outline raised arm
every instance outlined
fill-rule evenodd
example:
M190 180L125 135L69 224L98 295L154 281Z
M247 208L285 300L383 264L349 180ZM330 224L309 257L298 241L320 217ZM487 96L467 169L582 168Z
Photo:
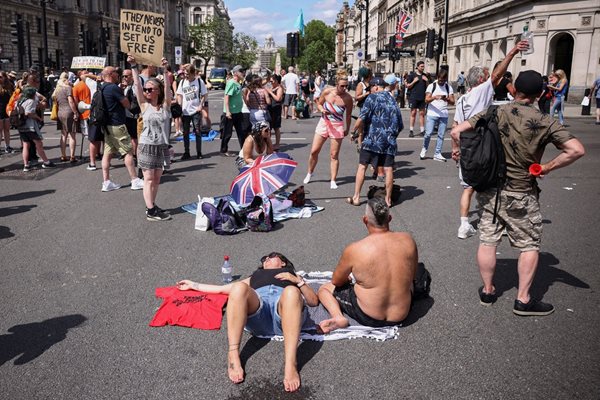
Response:
M164 90L165 94L164 99L164 106L168 108L170 107L172 99L172 91L169 89L172 85L173 75L166 70L169 65L167 59L163 57L161 61L162 67L165 73L163 74L164 78Z
M146 99L143 95L142 89L140 83L139 75L135 58L131 55L129 55L127 60L131 67L132 75L134 84L133 85L133 89L139 105L146 103Z
M507 70L510 63L517 54L521 51L527 50L529 47L528 40L518 42L514 48L510 50L506 56L497 67L493 70L491 75L492 81L493 86L495 87L499 84Z

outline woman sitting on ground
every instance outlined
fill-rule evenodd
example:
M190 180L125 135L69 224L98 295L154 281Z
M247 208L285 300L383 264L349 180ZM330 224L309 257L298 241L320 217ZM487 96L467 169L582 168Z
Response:
M236 164L240 170L245 166L253 163L256 158L260 155L267 155L273 153L273 148L271 140L271 133L269 122L259 122L253 125L251 134L247 136L236 160Z
M318 306L318 297L312 288L304 283L303 279L296 275L293 264L282 254L275 252L261 258L261 265L249 278L222 286L202 284L186 280L177 283L179 290L195 290L207 293L221 293L229 296L227 305L228 365L228 376L233 383L240 383L245 379L240 357L240 346L244 326L252 335L263 336L284 335L284 389L290 392L296 391L300 386L300 378L297 368L297 349L301 328L308 317L304 303L310 306Z

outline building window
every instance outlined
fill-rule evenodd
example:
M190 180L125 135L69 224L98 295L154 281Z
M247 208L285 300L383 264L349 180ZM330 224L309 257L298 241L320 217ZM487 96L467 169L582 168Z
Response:
M42 21L41 17L36 17L37 33L40 34L42 33Z
M55 51L56 67L59 68L62 66L61 59L61 51L60 49L56 49Z
M195 25L198 25L203 23L202 13L202 9L199 7L195 7L193 11L193 20Z
M59 31L59 25L58 21L54 21L54 34L55 36L59 36L60 32Z

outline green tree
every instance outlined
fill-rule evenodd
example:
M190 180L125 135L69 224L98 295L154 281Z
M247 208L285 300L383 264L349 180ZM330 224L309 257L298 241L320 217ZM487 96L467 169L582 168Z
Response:
M300 70L309 72L313 72L317 70L321 70L326 69L328 60L322 56L327 53L328 50L325 44L321 41L314 41L305 48L302 56L299 61L299 66Z
M230 32L230 28L228 22L222 18L209 16L203 23L196 25L191 25L188 27L191 47L188 47L187 54L201 59L203 63L204 74L206 77L207 67L211 59L216 55L218 51L224 51L220 47L224 33Z
M317 20L311 20L305 27L305 36L300 41L300 57L303 57L304 50L306 50L311 43L318 42L323 42L325 52L320 56L327 62L325 63L334 61L335 57L335 38L336 34L334 28L326 25L323 21Z
M231 66L240 65L246 69L251 68L257 58L258 50L258 41L252 36L239 32L234 35L232 39L230 51L226 58L229 60Z

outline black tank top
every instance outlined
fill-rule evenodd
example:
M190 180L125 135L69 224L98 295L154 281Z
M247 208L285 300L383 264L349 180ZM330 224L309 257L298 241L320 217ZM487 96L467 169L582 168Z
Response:
M288 272L295 276L295 271L290 267L282 267L284 268L272 269L258 269L251 275L250 282L250 288L257 289L269 285L273 285L284 288L291 285L295 284L291 282L286 280L280 280L275 278L275 275L280 274L278 273Z
M507 78L503 78L499 84L495 89L494 100L500 101L504 100L508 100L508 90L507 85L511 82Z

